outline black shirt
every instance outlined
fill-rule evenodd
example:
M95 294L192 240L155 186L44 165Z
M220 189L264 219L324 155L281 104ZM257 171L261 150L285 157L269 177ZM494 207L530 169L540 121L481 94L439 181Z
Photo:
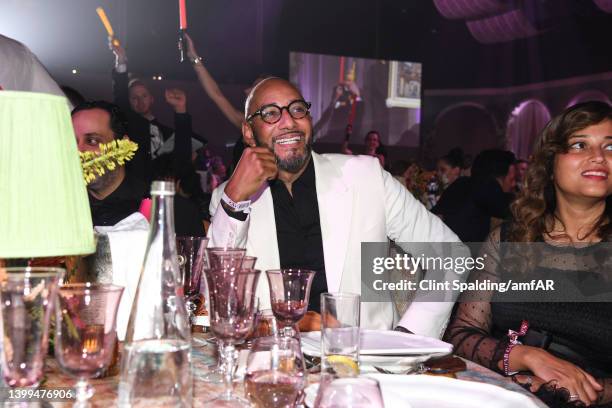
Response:
M146 184L136 177L128 177L126 171L126 176L118 188L105 198L99 201L89 193L89 200L93 224L95 226L112 226L133 213L138 211L142 199L146 196L147 188Z
M270 187L273 200L280 262L281 268L296 268L307 269L316 271L311 290L308 309L313 311L320 312L320 294L327 291L323 247L316 190L314 165L311 159L302 175L292 183L292 196L281 180L270 181Z

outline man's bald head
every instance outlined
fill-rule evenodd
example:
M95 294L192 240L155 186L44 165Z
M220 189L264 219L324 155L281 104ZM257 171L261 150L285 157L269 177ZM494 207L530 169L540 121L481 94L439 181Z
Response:
M279 171L296 174L303 170L310 157L312 141L312 122L308 111L309 105L303 101L303 96L296 86L281 78L267 78L256 85L248 95L245 105L245 120L242 125L243 139L246 145L253 146L267 147L269 151L274 153ZM267 106L274 106L278 107L276 119L273 123L266 122L261 115L261 109ZM302 102L301 106L307 111L290 111L288 107L297 102ZM252 115L259 110L260 115L252 116Z
M301 99L303 97L299 89L292 83L280 77L268 77L256 84L251 90L247 96L245 103L245 119L260 107L262 95L265 95L266 91L278 86L285 87L289 87L299 94Z

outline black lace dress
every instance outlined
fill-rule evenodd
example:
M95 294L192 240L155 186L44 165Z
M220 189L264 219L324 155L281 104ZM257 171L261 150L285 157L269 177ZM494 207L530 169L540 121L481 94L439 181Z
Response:
M534 302L533 296L525 302L500 300L498 292L478 292L477 296L467 297L463 295L444 337L455 346L455 353L500 373L499 365L508 344L508 329L518 331L523 320L528 320L529 327L554 344L546 348L549 352L582 368L594 376L604 387L597 404L602 407L612 407L612 298L607 302L581 302L570 296L573 301L563 302ZM557 246L542 242L537 245L537 253L523 254L522 258L529 266L504 254L505 244L500 245L500 229L491 233L482 249L487 255L484 270L471 272L470 281L489 279L495 281L503 280L510 269L537 270L549 276L573 275L579 279L593 277L609 285L612 280L612 243L602 242L577 249L572 246ZM568 402L569 393L551 382L540 388L536 395L550 406L580 406L580 402Z

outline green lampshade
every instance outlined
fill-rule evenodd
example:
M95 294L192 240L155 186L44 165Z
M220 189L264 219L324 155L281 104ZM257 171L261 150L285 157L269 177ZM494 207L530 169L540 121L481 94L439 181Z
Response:
M0 91L0 258L26 258L86 254L94 252L94 237L90 210L69 110L66 98L40 93Z

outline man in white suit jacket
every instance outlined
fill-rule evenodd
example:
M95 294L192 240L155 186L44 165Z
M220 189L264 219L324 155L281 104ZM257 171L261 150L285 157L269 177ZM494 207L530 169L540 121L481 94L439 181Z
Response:
M312 136L312 124L307 104L298 90L291 84L279 78L270 78L258 84L247 98L243 128L244 141L248 145L232 177L213 192L210 209L213 216L209 232L210 246L247 247L247 253L258 257L257 270L280 269L280 261L273 198L268 180L276 178L282 181L290 194L293 182L301 176L311 160L313 164L328 291L361 293L361 242L386 242L388 238L397 242L459 242L458 237L436 216L432 214L403 186L381 167L377 159L372 157L331 154L321 155L311 152ZM413 302L398 322L390 296L387 302L363 302L361 306L361 323L364 328L391 329L396 324L415 333L439 338L442 334L453 306L452 302ZM268 280L261 275L258 288L258 296L263 307L270 307Z

